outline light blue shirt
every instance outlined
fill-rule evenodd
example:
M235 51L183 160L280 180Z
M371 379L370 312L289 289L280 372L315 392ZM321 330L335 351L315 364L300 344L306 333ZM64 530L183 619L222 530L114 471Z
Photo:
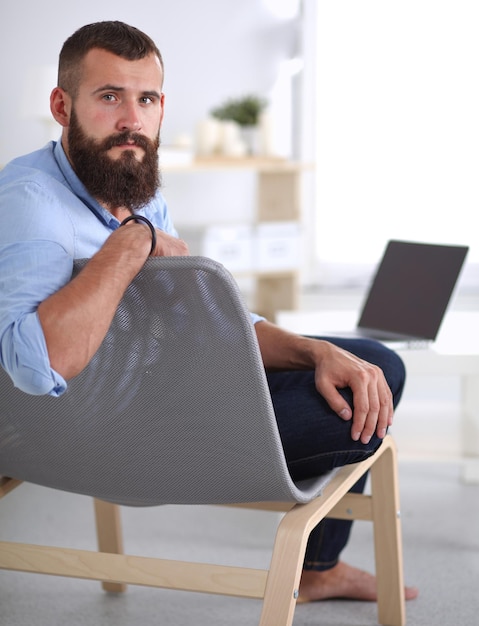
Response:
M89 258L97 252L111 233L119 226L119 221L92 198L74 172L59 142L51 142L42 149L14 160L0 172L0 362L17 387L30 394L59 396L67 389L67 383L50 365L44 336L37 312L40 303L67 283L71 278L74 259ZM138 212L146 217L158 228L172 235L177 236L163 196L159 191L152 201ZM263 319L252 314L253 322Z

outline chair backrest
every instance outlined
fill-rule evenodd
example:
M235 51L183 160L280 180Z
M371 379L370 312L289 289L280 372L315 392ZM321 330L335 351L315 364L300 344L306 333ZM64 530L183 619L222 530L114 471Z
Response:
M150 258L126 291L107 335L93 359L81 374L70 381L67 391L59 398L31 396L16 389L3 369L0 373L0 474L59 489L75 492L126 505L152 505L168 503L219 503L270 500L306 502L319 493L326 479L322 478L295 486L287 469L253 325L234 280L220 264L202 257ZM76 274L87 260L75 263Z

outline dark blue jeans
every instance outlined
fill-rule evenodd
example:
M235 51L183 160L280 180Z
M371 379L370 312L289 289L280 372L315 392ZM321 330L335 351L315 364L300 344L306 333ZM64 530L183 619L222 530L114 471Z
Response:
M314 371L281 371L267 373L273 404L289 470L294 481L319 475L337 467L363 460L375 452L382 441L374 435L368 445L351 439L351 422L346 422L336 415L315 388ZM339 557L349 538L352 522L343 520L325 519L311 533L307 547L304 564L304 569L325 570L337 564ZM377 365L382 369L393 394L395 407L399 401L405 382L405 370L403 362L397 354L378 342L367 339L348 339L326 338L331 342L367 361ZM350 490L359 494L363 491L366 480L366 475ZM352 406L352 391L348 388L340 391Z

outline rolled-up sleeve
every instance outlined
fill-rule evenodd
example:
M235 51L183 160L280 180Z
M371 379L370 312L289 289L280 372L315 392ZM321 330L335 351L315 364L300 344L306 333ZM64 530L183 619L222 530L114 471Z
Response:
M90 258L103 244L113 230L103 215L113 217L91 198L75 175L59 143L50 143L41 150L13 161L0 172L0 214L2 221L0 232L0 363L11 378L15 386L29 394L59 396L67 389L67 382L50 366L47 344L37 311L40 304L64 286L71 278L74 258Z
M41 241L32 241L25 243L16 243L2 248L0 268L0 290L2 297L0 304L0 360L2 366L11 378L15 386L28 394L58 396L64 392L67 386L65 380L50 367L47 345L37 311L38 305L67 282L71 278L72 259L61 246L56 243Z
M250 315L253 325L260 321L264 321L266 318L257 314L253 312L250 312Z
M64 379L50 367L50 363L43 333L37 313L33 312L24 316L10 325L3 333L1 340L1 347L2 365L12 379L16 387L29 394L36 395L45 395L60 396L66 389L67 385Z

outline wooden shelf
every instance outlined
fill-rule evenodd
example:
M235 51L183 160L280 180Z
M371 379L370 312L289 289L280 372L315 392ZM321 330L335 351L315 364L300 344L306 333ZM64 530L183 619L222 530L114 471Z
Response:
M209 157L195 159L189 163L161 163L162 171L189 174L199 172L216 172L239 170L250 170L258 177L256 214L255 223L290 222L300 220L301 208L300 178L303 171L314 169L312 164L296 162L281 158L252 157L244 158ZM253 276L255 279L255 300L252 309L272 321L275 320L276 312L280 310L292 310L297 308L299 289L299 272L297 267L289 270L276 270L237 271L233 272L236 277Z
M196 158L188 163L181 164L167 163L161 164L161 158L160 162L162 170L170 172L190 172L206 170L237 169L243 169L261 172L296 172L301 170L312 169L314 165L296 162L281 158L263 157L233 158L235 157L204 157Z

